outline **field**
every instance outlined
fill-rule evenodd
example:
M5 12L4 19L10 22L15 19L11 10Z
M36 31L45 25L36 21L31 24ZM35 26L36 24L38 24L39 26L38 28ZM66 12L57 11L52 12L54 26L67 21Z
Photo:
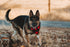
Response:
M42 47L69 47L70 46L70 29L69 28L49 28L49 27L41 27ZM2 32L4 33L5 32L5 34L8 34L6 32L10 32L11 34L13 34L13 29L12 26L2 26L0 27L0 34ZM35 39L34 36L31 36L29 37L30 40L32 45L31 47L37 47L38 45L36 43L38 42L37 38ZM18 34L16 34L13 39L15 43L17 43L17 45L15 47L17 47L18 43L15 41L20 40L21 41L22 39L18 36ZM28 46L26 44L23 44L23 45L26 45L26 47ZM8 27L8 28L5 28ZM37 40L37 41L36 40ZM36 42L35 41L36 41ZM20 42L19 43L20 43ZM21 44L20 44L21 45Z

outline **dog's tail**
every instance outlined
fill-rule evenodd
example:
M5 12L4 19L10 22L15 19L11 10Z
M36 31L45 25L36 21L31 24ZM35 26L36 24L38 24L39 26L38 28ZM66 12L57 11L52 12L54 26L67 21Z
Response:
M10 8L6 13L6 20L10 22L12 21L9 19L9 13L11 10Z

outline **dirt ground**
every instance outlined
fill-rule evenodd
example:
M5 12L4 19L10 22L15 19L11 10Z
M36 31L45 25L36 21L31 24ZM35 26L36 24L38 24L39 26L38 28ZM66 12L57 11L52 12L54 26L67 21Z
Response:
M42 27L40 31L41 31L41 37L42 37L42 46L41 47L69 47L70 46L70 29L69 28L50 28L50 27ZM32 47L38 47L38 44L37 44L38 42L37 38L36 39L32 36L29 37L30 40L32 45ZM0 33L2 32L10 32L10 33L13 33L13 30L12 27L9 27L7 30L6 28L0 28ZM21 40L20 37L17 37L18 35L14 36L15 39L14 40L17 40L18 39L18 40ZM11 28L11 29L10 28ZM1 34L0 34L1 35ZM36 41L37 40L37 41ZM16 41L15 42L16 42Z

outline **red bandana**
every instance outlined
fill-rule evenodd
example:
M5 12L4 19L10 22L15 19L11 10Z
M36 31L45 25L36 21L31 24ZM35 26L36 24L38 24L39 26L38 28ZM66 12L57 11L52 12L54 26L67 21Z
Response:
M36 34L40 33L36 30L40 29L40 26L38 26L38 27L34 29L31 27L32 28L30 29L35 31L35 35Z

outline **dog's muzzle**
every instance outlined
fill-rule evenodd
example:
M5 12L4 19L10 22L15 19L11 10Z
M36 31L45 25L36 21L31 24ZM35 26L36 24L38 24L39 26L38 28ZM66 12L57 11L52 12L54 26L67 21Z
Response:
M33 28L34 27L37 26L37 23L32 23Z

